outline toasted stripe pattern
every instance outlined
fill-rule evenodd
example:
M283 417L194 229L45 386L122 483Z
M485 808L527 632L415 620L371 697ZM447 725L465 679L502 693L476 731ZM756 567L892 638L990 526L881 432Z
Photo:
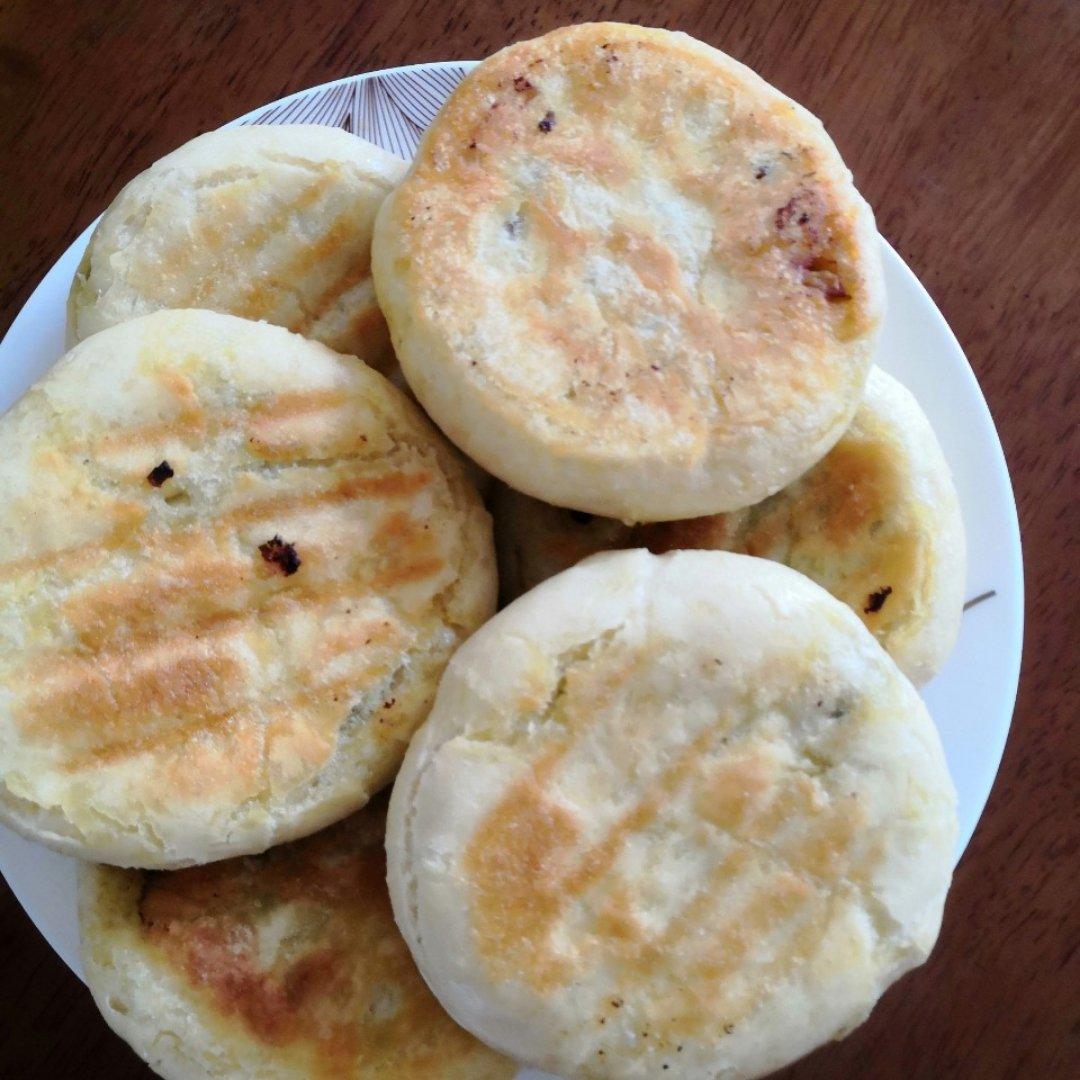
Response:
M393 361L386 327L375 299L370 273L371 234L378 205L406 168L401 160L346 132L312 125L228 128L203 135L170 154L128 184L107 211L92 238L74 282L69 305L69 340L72 344L105 327L162 308L205 308L280 325L386 370Z
M926 957L938 931L955 838L955 797L935 730L915 691L853 613L797 572L768 561L723 552L688 551L657 557L641 550L597 555L532 590L480 630L450 663L430 718L413 741L392 795L388 842L394 911L425 977L453 1017L490 1044L542 1068L573 1078L757 1076L781 1066L862 1021L889 983Z
M202 312L162 312L103 333L78 347L0 423L0 540L0 732L5 748L0 807L16 825L60 847L119 862L167 866L262 847L278 838L303 834L363 803L391 775L454 645L490 612L494 568L486 517L453 456L402 395L371 370L273 327ZM262 550L275 536L296 556L287 573ZM159 487L147 481L148 470L164 460L173 472Z

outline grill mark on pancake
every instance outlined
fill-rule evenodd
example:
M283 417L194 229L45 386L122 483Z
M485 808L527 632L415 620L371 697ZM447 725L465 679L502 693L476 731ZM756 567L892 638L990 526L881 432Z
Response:
M416 582L428 577L434 577L447 565L439 552L438 541L427 523L418 520L406 511L396 511L387 515L371 536L370 548L380 556L383 564L372 576L371 585L373 589L388 589Z
M210 645L229 634L236 626L271 627L287 620L298 611L304 616L331 615L334 608L350 598L333 589L320 591L317 587L308 589L292 588L267 592L262 598L256 598L255 606L242 606L239 611L224 609L210 612L203 620L195 623L159 621L155 626L156 631L165 626L176 632L165 637L156 632L132 641L126 640L111 648L105 648L88 655L83 651L45 653L36 658L34 667L48 669L47 682L64 677L66 666L76 673L88 667L119 666L132 663L134 655L141 645L143 657L153 649L173 644ZM376 642L381 640L378 630L389 624L391 620L371 614L366 621L357 625L367 628L367 634ZM370 599L371 593L351 598L358 606Z
M369 267L353 267L348 270L323 291L310 308L291 329L304 335L337 303L344 294L364 280L369 272Z
M274 574L259 573L261 568L253 561L221 559L183 564L163 574L154 574L148 579L130 578L74 591L62 602L61 609L70 626L80 637L79 656L88 648L98 649L97 655L110 655L109 646L136 651L163 638L163 630L173 629L187 637L204 635L225 621L249 615L256 622L284 602L295 607L323 608L350 598L339 592L341 581L307 577L301 582L284 582ZM187 545L159 545L155 555L168 546L187 556ZM364 600L359 596L351 598L358 604ZM235 590L231 596L227 590L232 585Z
M63 769L70 774L111 764L152 751L157 755L184 746L201 737L209 737L218 733L225 725L244 720L251 721L258 718L251 706L241 706L209 714L158 733L144 733L137 736L118 740L84 750L78 757L70 756L64 763ZM282 700L276 708L298 709L317 703L317 699L326 695L332 696L335 690L342 691L355 683L356 676L351 674L315 690L305 690ZM263 737L270 732L270 725L259 722L259 729ZM342 720L348 710L341 705Z
M176 725L164 731L115 740L83 751L78 757L70 756L64 763L65 772L74 773L112 763L152 750L156 753L183 745L201 736L212 736L228 723L241 719L256 720L257 714L251 705L239 705L200 716L194 720ZM259 722L264 734L272 731L272 718L309 708L339 713L338 724L344 720L349 710L347 701L334 701L334 697L356 688L361 675L353 671L332 680L298 691L268 706L263 710L266 722ZM346 648L337 657L343 656L352 651Z
M163 573L154 573L148 578L123 580L95 586L71 594L62 601L60 608L64 618L86 647L98 647L124 639L145 642L157 635L163 625L183 625L190 634L208 629L207 619L215 620L239 613L251 598L244 588L255 581L251 564L232 559L210 557L191 563L184 563Z
M295 332L305 332L345 289L363 280L369 270L370 250L362 244L354 254L360 264L359 268L351 267L316 298L313 305L306 303L301 289L295 285L316 263L330 260L337 250L345 246L344 242L350 234L358 231L354 213L348 210L335 220L320 237L280 264L267 272L267 276L251 283L239 304L248 317L265 317L265 313L274 307L277 295L282 293L295 300L302 314L289 328Z
M155 728L166 730L180 718L193 716L201 720L231 714L243 704L245 684L241 662L236 656L183 645L175 639L162 642L139 657L122 654L109 658L98 655L86 660L68 660L46 681L46 688L30 697L17 720L24 736L48 743L58 739L69 745L81 738L110 740L123 737L131 716L137 716L139 724L152 738Z
M418 493L433 480L431 471L421 470L414 472L392 472L373 477L347 477L328 489L312 492L290 492L246 503L227 512L218 519L220 523L233 525L286 516L304 510L350 502L361 496L379 496L389 498L404 498Z
M623 814L611 827L606 836L587 851L578 862L573 872L560 882L559 888L565 898L578 896L610 870L630 837L651 823L675 793L689 778L702 753L718 733L710 727L702 732L681 751L675 761L654 779L640 801Z
M680 993L700 1001L720 1001L725 1023L738 1023L759 1004L753 993L738 995L732 978L765 934L780 934L775 960L765 962L769 977L782 980L816 952L835 906L829 879L840 879L840 888L862 888L873 854L853 868L846 861L859 834L861 810L854 801L820 794L813 780L800 771L770 768L768 762L750 753L734 771L751 781L749 793L721 804L717 822L736 843L689 901L656 936L643 937L627 892L620 904L617 888L596 917L596 928L608 927L607 948L623 958L627 974L646 980L651 970L677 952L689 929L710 924L708 913L722 902L722 881L738 881L751 862L764 860L765 883L754 888L738 913L726 916L719 931L695 945L695 952L677 964L672 976ZM474 885L473 927L475 946L491 967L522 973L539 989L573 977L578 965L590 963L587 955L574 961L551 953L551 931L572 902L608 875L629 838L646 828L689 780L691 803L715 796L713 771L698 768L703 756L721 737L717 726L710 726L691 742L603 838L575 860L571 854L581 834L573 814L561 807L547 789L571 746L558 745L538 759L528 776L514 784L477 830L463 857L466 873ZM692 1034L695 1010L672 1007L656 1034ZM778 835L793 819L799 823L798 834L782 840Z
M573 816L544 791L571 747L567 744L558 745L535 762L529 775L513 785L478 829L465 854L466 874L475 884L473 928L475 944L493 970L506 972L528 970L535 985L546 986L570 973L569 961L549 955L546 949L551 929L570 904L609 871L629 838L653 820L674 791L686 781L702 750L717 733L710 728L695 738L651 784L644 796L609 828L606 834L574 860L572 853L580 834ZM524 948L528 959L520 958Z
M348 268L316 297L306 309L297 329L301 333L307 331L334 306L343 295L370 276L370 244L365 244L352 254ZM347 234L356 229L356 220L349 214L343 214L312 247L297 256L288 270L286 279L291 280L314 264L328 257L342 242Z
M223 247L217 234L217 224L199 216L199 222L206 249L219 257L213 259L212 270L201 277L191 295L200 302L192 306L211 306L238 313L246 309L247 297L252 289L250 285L238 290L225 289L217 295L214 289L222 283L236 282L235 276L228 273L221 256L242 252L245 263L250 266L257 265L262 250L298 215L312 206L336 180L335 175L323 173L284 204L268 219L255 225ZM169 252L162 256L162 262L178 261L177 253Z
M179 724L192 713L191 702L202 702L201 718L217 724L241 708L244 700L231 697L222 702L209 695L214 676L230 675L229 687L233 693L246 687L249 681L238 674L237 661L223 651L232 642L243 644L245 630L286 627L297 612L306 619L341 606L343 596L315 587L267 592L250 608L212 610L192 624L167 608L168 622L152 621L133 629L130 637L119 636L90 655L58 650L36 656L32 669L22 673L20 681L35 688L24 705L23 732L46 739L53 727L69 738L73 732L104 737L103 748L132 741L122 737L125 718L134 713L142 724L150 714ZM358 645L381 644L400 636L400 627L373 614L343 629L329 631L319 644L316 671L324 671L343 656L356 654ZM299 705L308 693L317 696L342 681L356 683L361 678L355 671L326 684L314 683L314 674L295 703ZM35 682L33 671L48 671L45 683ZM138 741L157 740L160 732L152 732ZM213 591L206 591L203 599L212 600ZM163 626L173 632L162 636Z
M825 864L831 851L847 852L856 832L851 820L829 807L822 827L813 831L792 850L771 844L769 837L781 825L804 811L812 793L805 775L782 772L769 778L779 781L771 792L752 781L749 797L724 800L719 823L737 842L699 887L690 901L670 919L663 930L649 939L620 941L618 950L636 979L648 981L675 956L692 928L719 925L713 936L695 937L693 950L668 973L671 983L657 999L660 1005L647 1007L649 1028L656 1039L685 1038L717 1026L738 1024L756 1009L763 995L755 989L785 979L817 951L836 904L831 890L825 895L819 879L839 868ZM764 860L764 881L752 890L736 912L726 913L719 924L713 913L725 905L728 893L721 887L726 880L736 884L751 862ZM732 980L759 942L771 932L783 938L773 946L774 959L756 967L747 988ZM715 776L705 774L706 789L696 788L696 800L712 799ZM793 807L788 784L794 777L798 796ZM768 796L765 806L755 806L762 793ZM742 823L752 831L732 827Z
M567 961L541 948L547 934L561 913L565 902L558 889L572 849L581 834L573 816L550 798L544 789L570 747L564 744L553 747L533 764L530 774L514 784L477 830L465 854L466 874L475 886L473 898L473 934L478 950L495 972L518 971L514 958L524 949L528 951L531 977L542 986L570 974Z
M405 498L418 493L434 479L433 474L426 469L413 472L398 471L373 477L348 477L329 488L313 492L287 492L238 506L208 523L216 528L251 523L272 517L281 518L300 511L351 502L361 496L379 496L389 498ZM60 549L0 564L0 582L44 569L58 569L85 562L90 565L104 560L137 532L138 527L125 523L106 539ZM152 532L143 537L143 542L151 542L163 532Z
M400 566L394 566L376 575L372 581L373 588L380 589L413 583L428 577L433 577L446 565L440 557L432 557L418 559Z
M92 677L103 671L110 680L153 650L167 651L179 644L191 644L193 635L202 639L201 648L210 649L214 643L250 626L259 626L277 603L326 605L342 599L338 593L326 599L327 583L315 581L304 587L271 590L242 563L220 558L215 565L180 563L174 576L166 572L147 581L125 580L67 597L68 621L84 634L83 647L96 640L98 651L89 658L62 652L35 657L34 668L64 675L67 665L73 685L30 706L28 733L45 734L41 726L58 716L70 733L72 716L83 718L106 743L92 752L98 762L120 758L135 749L166 744L159 730L135 740L114 738L127 711L145 712L147 704L156 705L169 689L199 691L209 682L188 664L161 665L127 690L128 698L117 702L103 695L112 685L96 686ZM396 513L383 523L382 532L391 554L406 560L403 565L387 567L369 587L374 590L420 578L445 568L442 558L415 558L436 545L433 535L407 514ZM177 743L217 726L237 713L237 701L230 700L223 709L204 703L205 715L197 723L185 725L166 741ZM205 539L200 536L159 534L157 548L147 553L156 560L169 548L182 557L197 555ZM360 630L356 628L333 639L341 644L318 657L321 669L358 647ZM375 478L374 487L392 492L411 489L423 478L396 474ZM219 607L190 622L189 615L205 606L220 605L224 587L231 579L244 593L228 608ZM250 615L244 612L252 586L265 590L262 601ZM327 688L317 688L290 701L294 707L313 703ZM173 720L190 714L192 696L186 692ZM339 690L362 681L355 671L332 685ZM98 697L88 710L86 698L88 684ZM371 628L364 633L364 645L381 635ZM69 771L77 771L82 763L77 759L68 765ZM162 638L164 626L176 632ZM223 663L212 655L204 663ZM179 608L173 594L180 589ZM351 485L338 495L350 495ZM123 648L100 648L121 643Z
M788 934L776 948L776 959L764 965L771 979L782 982L792 970L816 952L827 924L829 903L798 875L782 870L772 874L750 892L738 910L727 915L721 927L711 935L696 939L678 973L676 985L695 1007L669 1010L667 1015L654 1018L658 1035L682 1038L742 1021L759 1005L768 985L760 968L753 971L752 984L736 997L738 986L733 979L764 937L802 921L803 927ZM710 881L698 896L694 910L686 912L688 924L707 924L716 904L715 881ZM657 952L682 945L685 939L677 934L674 940L661 943ZM643 969L640 976L647 977L648 969Z
M92 565L120 547L124 542L137 533L142 523L141 517L138 521L127 519L116 523L112 529L102 537L69 547L54 549L40 554L27 556L0 564L0 582L9 581L43 569L74 569Z
M154 446L172 439L186 439L214 437L243 428L246 422L271 421L284 422L339 407L354 399L358 391L336 387L315 390L279 393L265 402L255 402L246 407L220 413L212 418L207 416L200 405L183 410L175 417L107 433L88 446L73 443L68 448L72 454Z
M745 1019L761 1001L752 989L785 979L818 949L835 905L831 885L823 884L831 875L841 879L841 888L858 888L865 879L869 859L852 879L841 864L858 834L858 824L842 802L832 798L823 808L816 807L813 782L801 772L754 773L754 766L767 764L751 756L743 762L750 767L750 794L723 801L720 816L707 815L738 843L712 872L686 906L672 917L664 931L641 949L636 967L646 979L652 966L674 953L690 928L716 923L711 914L726 902L722 882L737 879L752 860L764 861L765 881L753 890L737 912L726 914L717 936L695 939L695 949L673 975L677 985L672 988L699 1003L697 1009L669 1010L664 1019L671 1024L671 1034L690 1035L719 1021L731 1025ZM735 999L731 979L759 941L769 932L783 934L785 940L774 948L775 958L754 971L751 989ZM786 842L775 839L780 827L793 820L806 824L804 834ZM696 791L697 801L714 798L717 776L706 774L707 788ZM715 1002L707 1016L701 1016L701 1001Z

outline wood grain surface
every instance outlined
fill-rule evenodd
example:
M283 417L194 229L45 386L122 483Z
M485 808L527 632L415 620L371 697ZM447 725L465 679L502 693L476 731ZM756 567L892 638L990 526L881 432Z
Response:
M506 43L572 21L612 18L684 29L743 60L823 118L877 213L879 227L927 285L968 353L999 426L1017 493L1027 575L1026 645L1017 712L1002 767L983 820L956 874L940 942L930 962L891 990L864 1026L842 1043L821 1050L783 1075L794 1078L1080 1077L1080 899L1076 562L1078 289L1080 268L1080 3L1049 0L961 2L754 0L735 2L481 4L455 0L189 2L158 0L8 0L0 5L0 328L4 330L51 263L133 175L188 138L281 95L346 74L416 61L480 57ZM50 951L4 886L0 889L0 1077L142 1077L150 1074L100 1020L85 990Z

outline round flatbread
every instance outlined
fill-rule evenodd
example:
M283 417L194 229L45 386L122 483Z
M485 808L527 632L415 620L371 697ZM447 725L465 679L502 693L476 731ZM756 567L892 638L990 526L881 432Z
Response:
M497 1049L568 1078L751 1077L776 1069L863 1021L887 985L928 956L939 928L956 838L955 797L936 730L915 690L852 612L802 575L777 563L723 552L685 551L658 557L640 550L597 555L537 587L490 621L459 650L444 674L431 715L411 744L392 794L387 837L389 880L395 915L427 982L456 1021Z
M928 420L911 394L894 379L876 368L871 372L865 397L850 427L828 455L805 475L759 505L722 515L639 526L547 505L500 485L492 496L501 590L506 602L597 551L644 546L655 552L692 548L736 551L782 562L807 575L853 609L908 676L920 685L940 669L955 643L961 621L965 575L965 543L957 494L945 459Z
M883 304L880 252L871 214L820 122L733 59L684 35L617 24L573 26L503 50L471 71L427 131L409 174L380 209L373 247L375 284L406 378L423 405L448 436L500 480L549 503L632 521L666 520L720 512L756 503L806 471L841 437L861 398Z
M105 1020L159 1074L169 1080L343 1078L401 1080L510 1080L517 1069L453 1023L424 985L395 926L386 889L382 807L372 806L316 835L257 856L165 873L85 865L80 873L80 915L84 976Z
M315 830L356 809L392 777L451 652L493 609L495 574L489 520L454 454L402 393L368 367L276 327L205 311L159 312L101 332L74 349L0 421L0 819L60 851L119 865L170 867L254 851Z
M98 223L75 277L68 302L68 342L70 346L111 325L164 308L204 308L280 325L386 371L394 364L387 329L375 299L370 272L371 237L377 208L406 170L405 162L346 131L315 125L257 125L226 128L201 135L154 164L126 185Z

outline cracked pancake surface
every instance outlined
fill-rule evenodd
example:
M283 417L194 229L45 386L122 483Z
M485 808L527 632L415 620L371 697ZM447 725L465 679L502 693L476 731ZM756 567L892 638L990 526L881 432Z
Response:
M655 552L692 548L733 551L773 559L802 572L851 607L914 683L925 683L941 666L954 645L960 625L965 577L965 542L957 495L946 461L927 418L911 394L893 378L875 367L870 375L865 396L849 428L830 452L804 475L759 505L721 515L637 526L547 505L500 484L492 497L501 591L506 602L591 554L604 550L645 547Z
M72 350L0 422L0 817L20 831L67 853L123 865L168 867L250 852L308 833L353 811L391 778L451 652L493 610L494 566L489 520L454 454L404 395L373 370L279 328L206 311L159 312L101 332Z
M210 131L175 150L129 182L106 211L92 237L72 285L68 306L68 342L70 346L107 326L163 308L203 308L274 323L352 355L385 372L394 366L388 331L375 299L370 269L371 236L378 206L407 168L402 160L343 130L316 125L250 125Z
M517 1068L453 1024L424 984L393 921L385 880L384 799L321 832L266 853L178 871L152 872L86 865L80 875L80 921L84 973L95 1000L109 1024L161 1075L173 1080L201 1080L216 1077L302 1078L386 1078L390 1080L510 1080Z
M411 745L392 793L387 842L390 889L397 920L428 983L455 1020L498 1050L568 1078L749 1077L772 1071L862 1022L888 984L926 958L936 937L950 877L956 830L955 797L935 727L911 684L849 609L803 576L774 562L724 552L686 551L657 556L641 550L599 554L537 587L492 619L459 650L444 674L433 710Z
M666 520L720 512L758 502L804 472L839 439L861 397L884 301L878 241L870 212L820 122L740 64L686 35L617 24L587 24L562 29L496 53L465 77L429 128L407 176L380 208L373 245L374 280L406 378L421 402L447 435L485 468L518 490L554 504L632 521Z

